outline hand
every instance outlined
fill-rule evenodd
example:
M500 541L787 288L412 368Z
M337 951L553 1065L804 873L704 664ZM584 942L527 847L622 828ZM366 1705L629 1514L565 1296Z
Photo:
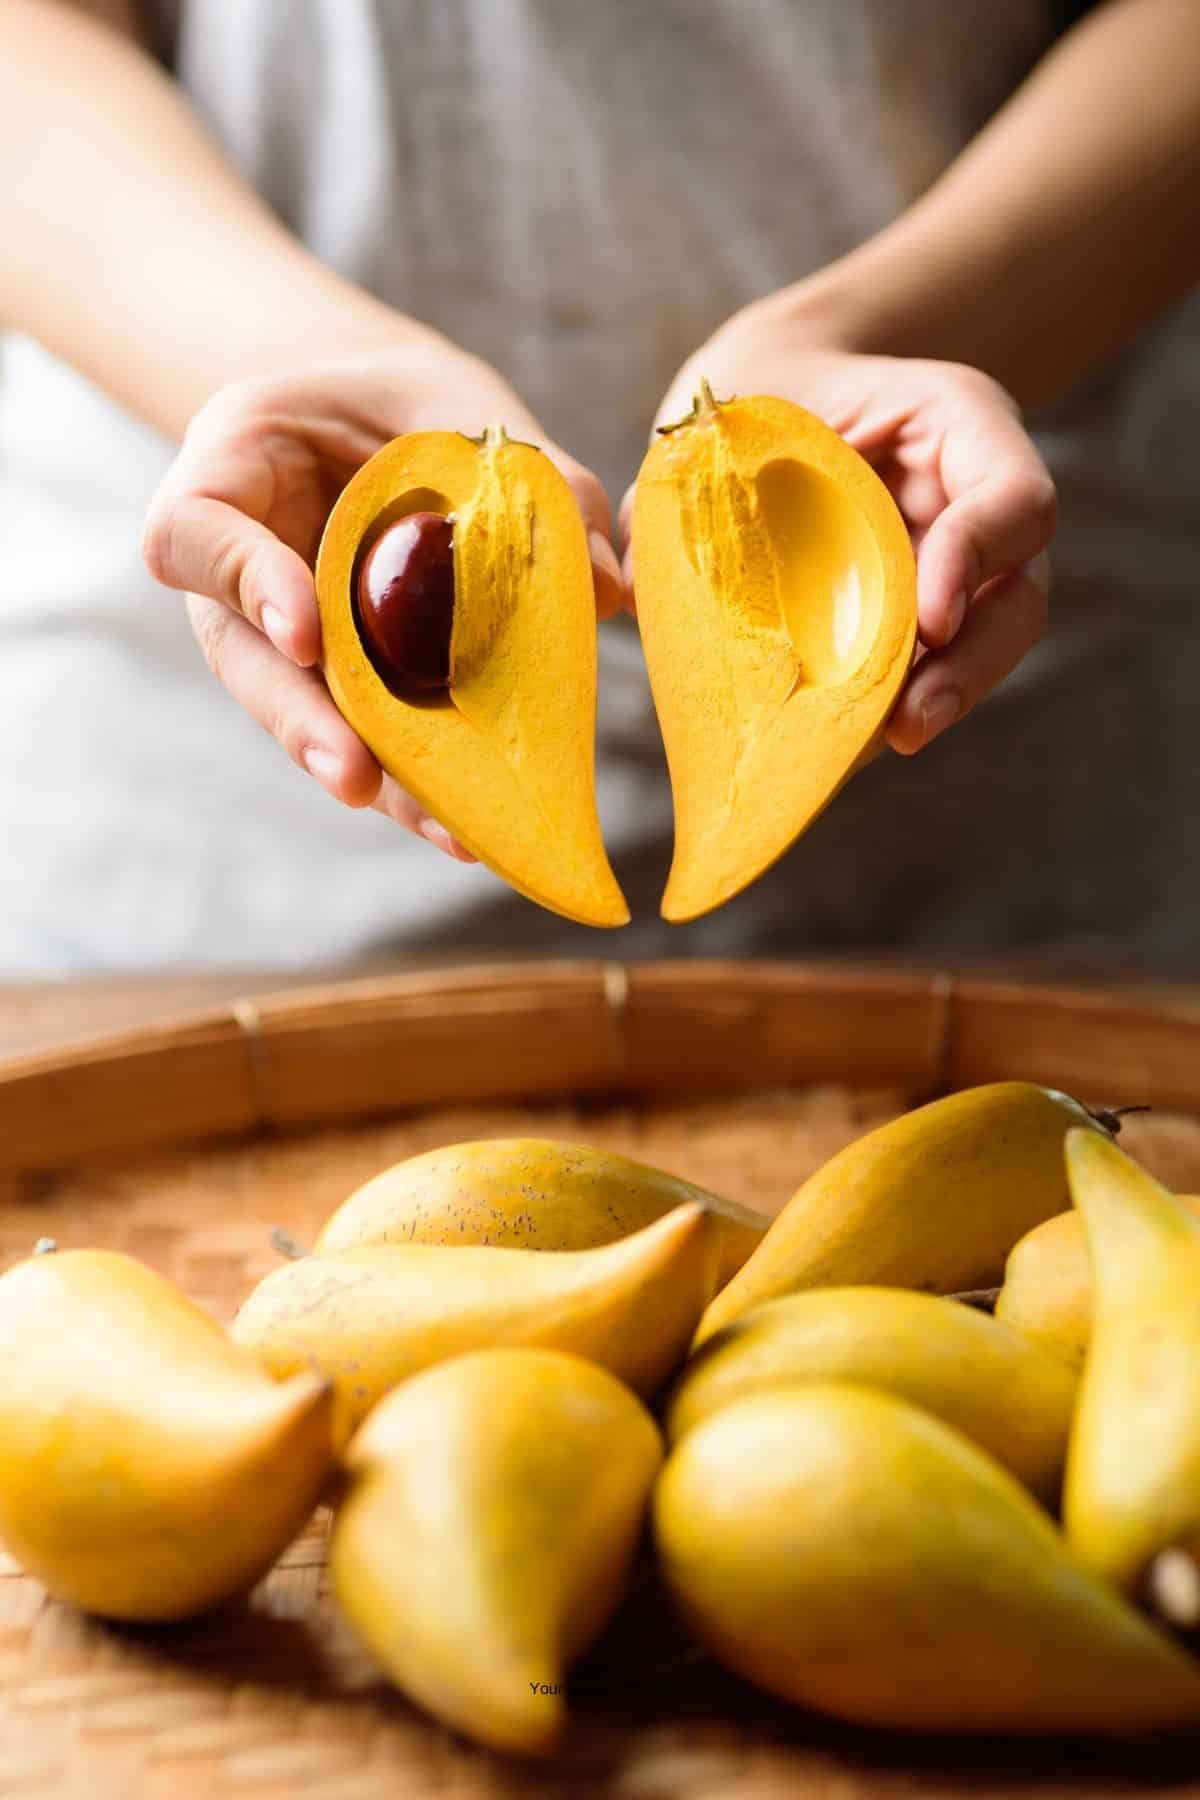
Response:
M1044 633L1048 613L1049 562L1046 554L1056 523L1054 484L1009 395L989 377L964 365L812 348L799 318L768 302L735 317L681 370L664 399L656 423L666 423L687 413L702 374L718 396L772 394L803 404L839 432L873 465L892 493L907 523L917 555L919 648L914 666L887 726L887 742L900 753L914 754L960 718L1010 673ZM622 531L627 534L631 495L622 507Z
M612 544L608 501L597 479L550 442L501 377L474 357L421 342L312 366L294 374L238 382L218 392L197 414L148 512L143 551L150 572L168 587L187 590L189 618L209 666L237 701L330 793L350 807L372 806L453 856L473 861L381 768L335 707L319 670L320 630L312 567L322 531L335 499L351 476L383 443L406 431L437 428L480 434L489 422L503 422L512 437L540 444L560 467L576 496L588 530L599 615L618 611L624 596L620 568Z

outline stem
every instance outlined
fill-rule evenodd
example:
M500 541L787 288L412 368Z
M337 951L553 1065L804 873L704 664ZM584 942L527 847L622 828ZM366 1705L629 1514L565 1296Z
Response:
M1200 1568L1191 1552L1173 1545L1158 1553L1151 1562L1145 1575L1145 1595L1151 1610L1160 1620L1176 1630L1195 1631L1200 1625Z
M994 1313L997 1300L1002 1290L999 1286L981 1289L960 1291L948 1296L952 1300L989 1314Z
M484 431L482 441L484 447L492 450L497 449L509 442L508 436L503 422L496 422L487 425Z
M681 418L669 424L656 427L657 435L669 435L687 426L693 425L702 420L716 418L723 403L716 400L709 383L705 377L700 377L699 393L695 396L692 409Z
M1141 1104L1109 1108L1084 1108L1093 1119L1105 1130L1115 1137L1120 1134L1122 1118L1131 1114L1147 1113L1153 1110L1149 1104Z

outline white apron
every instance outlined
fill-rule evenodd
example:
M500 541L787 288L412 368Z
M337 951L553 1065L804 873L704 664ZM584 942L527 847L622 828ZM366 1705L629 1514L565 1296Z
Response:
M522 902L486 871L452 863L374 814L341 810L224 696L200 660L179 598L154 587L138 558L142 515L172 449L25 338L6 341L0 377L0 975L25 976L213 965L299 966L381 950L675 955L901 945L976 950L1055 944L1180 969L1199 965L1200 807L1196 806L1200 532L1200 300L1193 298L1039 430L1063 494L1052 636L993 701L914 761L887 755L856 779L781 865L735 902L695 926L668 929L655 915L670 851L670 795L635 632L626 620L602 628L599 750L601 815L635 924L604 938ZM960 150L1044 51L1054 27L1042 0L593 0L158 0L160 51L235 163L306 243L348 276L495 362L557 438L602 475L616 503L642 456L653 408L677 366L730 311L843 253L899 213Z

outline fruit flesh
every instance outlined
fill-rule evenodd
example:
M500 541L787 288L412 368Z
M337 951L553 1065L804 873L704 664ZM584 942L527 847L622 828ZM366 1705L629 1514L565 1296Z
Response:
M385 446L347 483L330 516L318 551L316 577L326 684L340 711L384 769L461 844L523 895L562 915L602 928L624 925L630 915L605 853L596 805L594 743L597 656L595 598L586 533L575 498L562 475L542 452L493 433L483 445L453 432L409 433ZM454 514L454 602L447 691L399 696L387 687L365 649L355 615L355 572L365 544L399 517L416 512Z
M446 689L450 679L450 650L454 611L453 521L439 514L421 511L405 515L380 532L364 557L356 583L357 616L365 647L382 679L394 693Z
M673 922L691 919L731 898L781 856L872 750L910 665L916 625L915 572L911 543L893 500L871 468L843 439L805 410L770 396L716 403L707 394L689 419L661 437L645 458L635 491L632 542L640 630L669 765L675 813L675 853L661 911Z

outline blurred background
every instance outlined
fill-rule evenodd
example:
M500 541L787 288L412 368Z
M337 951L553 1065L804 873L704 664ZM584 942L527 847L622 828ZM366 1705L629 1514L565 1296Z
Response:
M0 24L0 965L12 1041L37 1030L31 994L40 983L84 983L128 1006L128 979L169 981L172 997L310 979L317 974L497 957L835 956L1158 980L1187 980L1200 968L1200 808L1196 807L1200 421L1200 11L1192 0L1119 0L1063 7L1039 0L674 0L559 6L548 0L382 0L9 0ZM363 359L391 427L458 420L502 392L600 484L616 512L677 373L696 361L837 414L839 391L898 393L896 434L918 436L931 406L912 369L977 367L1012 393L1058 488L1051 627L969 716L913 756L888 750L853 780L775 869L707 919L671 928L656 913L671 853L671 795L634 618L626 612L601 624L597 789L606 838L634 923L604 938L524 902L484 868L455 861L381 812L341 804L280 745L297 669L257 639L230 638L224 686L206 665L183 594L154 581L141 554L147 512L162 482L187 483L179 446L204 403L263 375L296 385L339 355ZM230 413L215 494L264 529L276 524ZM983 427L953 386L927 463L953 500L953 449ZM318 427L276 397L275 433L310 446ZM219 573L222 523L198 560Z

